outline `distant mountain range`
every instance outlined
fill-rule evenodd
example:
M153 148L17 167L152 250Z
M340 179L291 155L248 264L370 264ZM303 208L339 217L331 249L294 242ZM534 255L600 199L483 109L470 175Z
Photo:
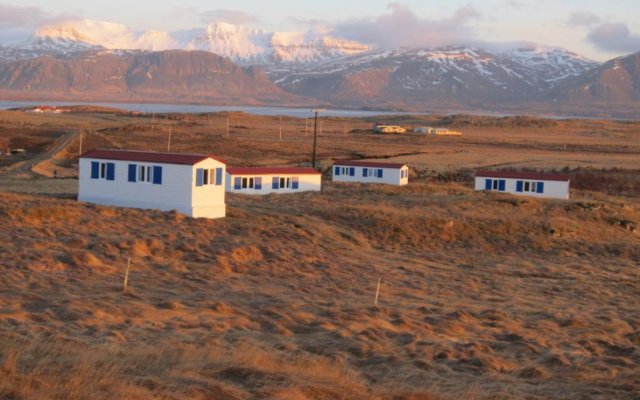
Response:
M501 52L494 52L477 48L450 47L434 49L400 49L368 52L353 56L340 58L310 66L293 65L289 66L275 65L265 67L269 76L281 87L288 91L340 104L357 105L365 101L371 105L382 103L413 108L421 104L431 107L439 105L477 106L539 98L568 79L577 77L599 65L566 50L551 48L523 48Z
M117 101L196 102L203 103L329 105L346 107L395 109L430 112L442 112L466 110L502 112L559 113L640 118L640 53L600 64L563 49L538 46L528 46L502 51L463 46L428 49L407 49L371 50L364 44L339 39L321 32L293 33L265 32L224 23L212 24L203 29L174 32L149 31L135 32L122 25L90 20L80 20L44 27L23 41L0 46L0 91L5 97L49 99Z
M104 101L151 101L160 103L183 102L261 105L277 103L285 105L299 104L305 100L299 96L284 91L271 82L260 68L238 66L228 59L208 52L170 50L161 52L117 51L93 51L80 53L72 57L55 57L47 56L0 64L0 92L4 97L16 99Z
M30 38L18 42L0 46L0 58L9 61L32 58L45 55L60 56L70 56L88 50L144 50L153 51L176 50L194 50L207 51L226 57L239 64L246 65L280 63L311 63L364 52L368 51L368 47L360 43L335 38L321 32L267 32L224 23L209 24L205 29L197 29L173 32L153 31L135 32L120 24L85 19L62 23L41 28Z

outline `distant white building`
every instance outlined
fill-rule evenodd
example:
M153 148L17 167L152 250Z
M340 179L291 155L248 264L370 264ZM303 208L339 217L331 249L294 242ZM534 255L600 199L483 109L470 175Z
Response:
M419 127L414 127L413 132L416 133L429 134L433 134L433 129L432 127L422 126L417 126Z
M377 162L371 161L357 161L340 161L335 163L332 167L333 181L338 182L382 183L396 185L404 185L408 184L409 169L406 164Z
M475 190L481 191L482 190L500 192L544 198L548 198L569 199L570 178L567 175L543 173L520 172L500 171L477 171L475 177Z
M305 191L321 191L321 173L314 169L309 167L231 167L227 169L226 192L254 195L265 195L273 193L297 193Z
M393 125L375 124L373 128L376 133L392 134L396 134L397 133L402 134L407 132L406 128L400 127L402 126Z
M102 205L148 209L155 209L166 211L174 210L191 217L220 218L225 216L225 162L211 156L203 155L96 149L83 154L79 161L79 189L78 200Z
M413 131L414 133L431 134L438 136L461 136L462 132L450 130L446 128L437 128L426 126L417 126L419 127L414 127Z

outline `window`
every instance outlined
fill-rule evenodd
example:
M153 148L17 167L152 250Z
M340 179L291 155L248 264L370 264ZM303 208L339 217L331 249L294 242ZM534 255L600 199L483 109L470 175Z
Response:
M502 191L506 191L506 180L502 179L486 179L485 182L485 190Z
M138 174L137 181L140 182L148 183L152 182L152 172L153 170L151 166L142 165L138 165Z
M209 169L197 168L196 171L196 186L201 186L212 185L221 186L223 177L223 168L213 168ZM234 185L235 187L235 180Z
M299 189L299 177L272 177L272 189L278 190L281 189ZM261 181L260 184L261 186Z
M242 178L241 188L244 189L253 189L254 187L254 178L252 177L250 178Z
M362 172L362 176L364 177L368 177L368 168L363 168Z
M408 170L402 169L401 172L401 179L409 178L408 177Z
M92 161L91 164L91 179L98 179L102 180L115 181L115 163L106 162L102 162Z
M163 168L162 166L141 165L133 164L128 164L128 182L137 182L158 184L162 184Z
M280 189L287 188L291 188L291 178L285 178L281 177L279 181L279 187Z
M544 193L544 182L526 181L516 181L516 190L517 192L540 193Z
M376 174L375 176L378 178L383 178L383 169L377 169L375 170Z

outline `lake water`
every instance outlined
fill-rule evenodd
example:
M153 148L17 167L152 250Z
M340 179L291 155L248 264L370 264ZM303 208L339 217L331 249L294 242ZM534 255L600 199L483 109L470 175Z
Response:
M74 102L55 102L43 101L39 102L23 101L0 101L0 110L5 110L15 108L40 106L39 105L63 106L86 105L108 107L138 112L153 113L206 113L228 111L237 111L257 115L274 116L278 115L302 118L314 116L310 108L290 108L268 107L232 106L218 106L196 105L170 104L114 103ZM323 116L344 117L366 117L384 115L404 115L413 113L404 112L382 111L357 110L326 109L319 114Z

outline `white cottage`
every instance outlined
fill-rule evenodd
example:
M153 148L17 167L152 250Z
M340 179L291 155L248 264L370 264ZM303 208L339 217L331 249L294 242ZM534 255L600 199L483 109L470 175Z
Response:
M231 167L227 169L226 191L232 193L237 193L255 195L266 195L272 193L296 193L306 191L321 191L321 174L313 168L295 167Z
M569 199L570 178L566 175L545 173L520 172L502 171L477 171L475 178L475 190L479 191L483 190L509 193L517 195L523 195L544 198L548 198Z
M206 155L96 149L83 154L79 161L79 189L78 200L104 205L148 209L155 209L166 211L175 210L191 217L220 218L225 216L225 164L222 160Z
M404 185L408 184L408 176L409 170L406 164L377 162L369 161L341 161L334 163L332 169L333 177L333 181L340 182L382 183L396 185Z

